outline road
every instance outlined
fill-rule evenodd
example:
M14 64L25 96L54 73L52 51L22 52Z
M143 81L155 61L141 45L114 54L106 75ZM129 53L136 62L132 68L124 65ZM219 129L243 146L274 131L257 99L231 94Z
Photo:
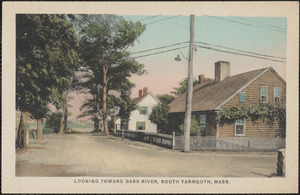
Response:
M157 146L111 136L103 136L88 134L68 134L66 135L45 135L44 141L31 140L29 149L17 151L16 158L16 176L97 176L142 177L272 177L276 176L277 153L249 153L227 152L196 152L184 153L179 151L175 151Z

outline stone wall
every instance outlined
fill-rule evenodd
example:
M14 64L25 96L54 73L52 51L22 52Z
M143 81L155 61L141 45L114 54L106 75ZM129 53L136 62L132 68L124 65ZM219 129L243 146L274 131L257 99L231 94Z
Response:
M283 138L270 139L266 138L247 138L243 137L225 138L217 138L213 136L190 136L190 150L212 150L235 151L261 151L265 152L270 151L277 151L278 149L285 148L285 139ZM184 136L175 136L175 145L174 149L179 150L183 149L184 143Z
M235 137L231 138L216 138L216 148L219 150L241 151L266 151L264 152L271 151L277 151L278 149L285 148L285 139L283 138L276 138L272 139L266 138L256 138L238 137Z

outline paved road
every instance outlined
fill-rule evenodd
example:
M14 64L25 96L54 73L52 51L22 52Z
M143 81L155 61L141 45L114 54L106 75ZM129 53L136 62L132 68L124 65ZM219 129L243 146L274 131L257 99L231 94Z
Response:
M147 177L241 177L274 177L276 173L277 153L247 153L225 152L195 152L185 153L164 148L144 143L126 140L112 136L108 137L89 134L70 134L68 135L46 135L44 141L40 142L31 139L31 145L32 149L17 152L16 172L17 176L108 176Z

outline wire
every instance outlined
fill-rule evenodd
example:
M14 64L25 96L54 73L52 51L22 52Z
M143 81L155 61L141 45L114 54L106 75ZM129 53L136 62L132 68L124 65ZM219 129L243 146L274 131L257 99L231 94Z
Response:
M285 59L287 58L274 56L263 54L261 54L253 52L242 50L232 48L228 47L221 46L219 45L215 45L207 43L201 42L196 42L194 43L199 43L201 44L214 46L226 49L228 49L241 52L247 53L251 54L258 55L266 57L276 58L281 59Z
M148 23L146 23L147 25L151 24L165 20L166 20L180 16L182 15L177 15L179 16L174 16L162 19Z
M143 56L132 57L133 59L145 57L159 54L168 52L181 49L189 47L187 46L183 46L185 47L180 47L168 50L163 51L150 54L142 55Z
M154 50L161 49L169 47L178 45L186 43L190 43L187 41L186 42L182 42L170 45L166 46L160 47L155 48L146 50L135 52L130 53L132 54L142 53Z
M205 49L217 51L227 53L239 55L244 56L256 58L260 59L264 59L266 60L279 62L284 63L286 63L286 61L277 60L273 59L267 58L256 56L245 54L234 52L233 52L222 50L217 49L209 47L206 47L198 45L196 46L204 49Z
M160 16L162 15L154 15L156 16L152 16L144 18L140 20L137 21L140 21L146 20Z
M235 16L233 16L233 17L243 20L249 21L255 23L257 23L263 25L269 26L273 28L275 28L286 31L287 29L280 27L268 24L256 21L247 19L241 17Z
M287 33L285 31L273 29L271 28L260 26L252 24L245 23L229 19L227 19L215 16L203 15L205 16L215 18L222 20L228 21L241 24L251 26L263 28L271 30L276 31L283 33Z

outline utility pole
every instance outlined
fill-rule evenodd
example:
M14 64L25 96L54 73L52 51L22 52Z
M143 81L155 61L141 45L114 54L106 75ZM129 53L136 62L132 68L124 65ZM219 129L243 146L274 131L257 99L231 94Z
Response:
M190 15L190 43L189 52L188 71L188 89L186 99L186 107L184 123L184 152L189 152L190 150L190 137L191 119L192 105L193 85L193 63L194 43L194 23L195 17L194 15Z

